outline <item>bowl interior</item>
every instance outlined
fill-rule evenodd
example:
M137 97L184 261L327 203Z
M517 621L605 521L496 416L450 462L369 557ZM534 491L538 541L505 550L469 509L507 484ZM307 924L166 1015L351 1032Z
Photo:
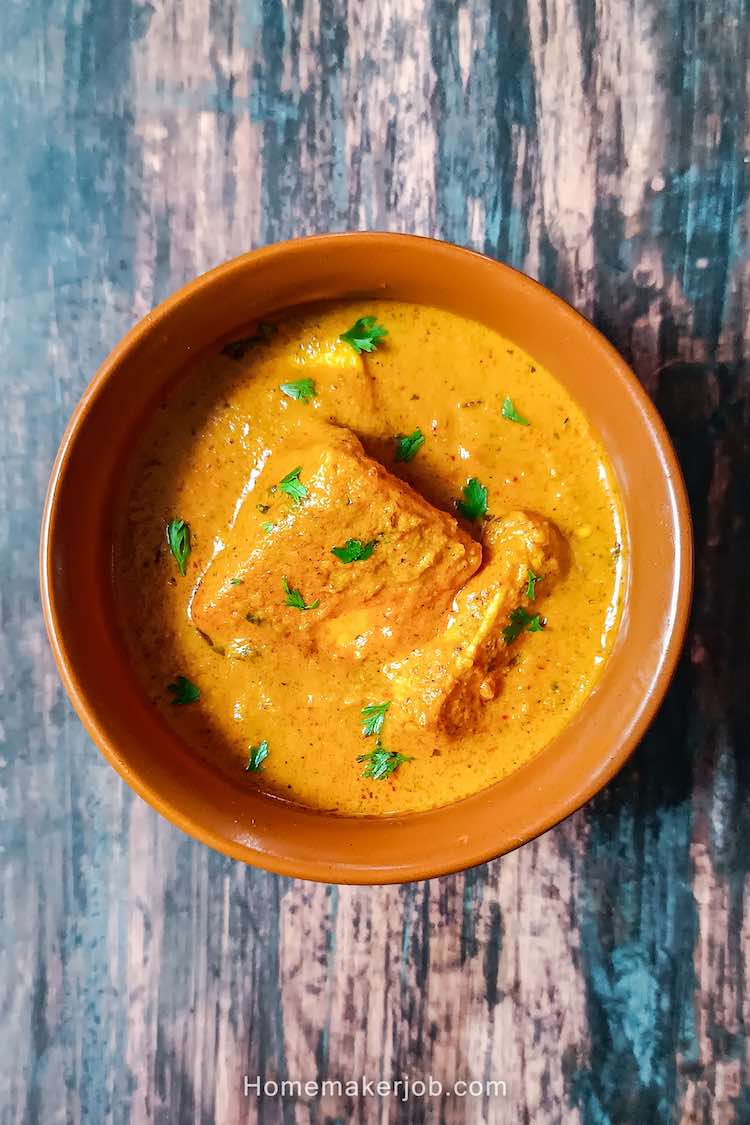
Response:
M528 840L581 805L616 771L643 732L665 690L678 655L688 611L692 565L689 518L680 472L661 422L624 362L593 328L564 303L525 276L484 257L442 243L400 235L354 234L307 239L272 247L235 260L198 279L146 317L112 353L88 389L66 432L53 472L42 529L42 595L53 650L72 701L92 737L118 771L137 792L183 829L227 854L284 874L341 882L385 882L427 877L476 864ZM193 755L145 699L135 678L112 612L110 512L117 471L144 413L165 383L177 377L192 356L258 317L316 300L367 295L431 304L480 321L512 339L550 370L579 402L607 448L622 495L630 550L624 609L617 642L598 685L568 727L533 760L493 787L455 804L429 812L386 818L342 818L294 807L237 784Z

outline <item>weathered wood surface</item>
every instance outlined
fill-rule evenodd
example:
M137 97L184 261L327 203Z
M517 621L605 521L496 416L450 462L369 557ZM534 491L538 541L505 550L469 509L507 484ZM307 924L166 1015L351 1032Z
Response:
M0 912L0 1122L404 1122L750 1122L750 825L748 737L749 498L748 29L746 0L151 0L5 0L0 7L0 348L4 396L0 444L0 685ZM463 875L400 888L363 890L305 885L243 868L189 840L128 793L88 742L64 698L45 642L36 589L36 534L46 478L64 422L96 365L134 320L189 277L242 250L292 234L374 226L437 235L485 250L538 277L590 315L631 361L665 416L687 473L697 535L697 594L686 656L662 714L629 766L586 810L518 853ZM504 1080L507 1098L245 1098L243 1075L296 1079L398 1076Z

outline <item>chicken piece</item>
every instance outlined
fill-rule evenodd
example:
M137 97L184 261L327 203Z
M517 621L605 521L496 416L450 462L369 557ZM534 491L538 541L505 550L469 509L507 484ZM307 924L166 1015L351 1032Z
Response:
M310 335L301 340L295 338L279 357L275 372L283 374L283 381L292 381L307 377L314 380L318 397L309 405L316 410L323 401L335 402L335 419L330 416L327 420L363 434L374 412L382 409L376 398L376 386L362 358L349 344L335 337Z
M408 650L434 633L456 590L475 573L481 562L481 547L446 513L436 510L416 492L366 456L358 439L350 431L309 421L307 443L272 453L240 506L221 547L197 583L191 602L192 621L212 643L231 655L244 655L265 640L284 640L358 658L367 653L382 656ZM343 562L331 549L346 548L348 541L356 541L349 554L363 553L363 558ZM284 583L301 595L289 606Z
M543 591L548 591L564 562L565 542L556 527L544 518L530 513L514 512L489 524L484 534L484 566L458 593L442 629L433 639L406 657L387 664L382 671L393 683L392 695L401 705L406 716L422 727L443 729L452 732L464 730L471 725L482 703L496 696L501 671L512 650L502 636L512 610L529 604L526 594L529 571L543 577Z

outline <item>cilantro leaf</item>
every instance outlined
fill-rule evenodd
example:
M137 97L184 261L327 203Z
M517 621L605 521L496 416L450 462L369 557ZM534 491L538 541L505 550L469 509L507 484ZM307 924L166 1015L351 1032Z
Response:
M368 762L360 776L374 780L381 780L387 778L399 768L402 764L413 760L413 758L394 751L388 751L378 740L375 749L357 757L357 762Z
M244 770L255 772L261 768L263 762L268 756L269 751L268 746L268 742L264 739L256 746L251 745L248 749L248 761Z
M300 590L290 587L286 577L282 577L282 586L286 595L286 600L285 604L290 607L304 611L316 608L320 605L319 598L307 605Z
M299 475L302 467L298 466L284 477L279 484L281 491L288 495L294 505L298 505L308 495L308 491L304 484L299 480Z
M375 316L365 316L358 319L352 327L340 335L339 339L347 343L359 354L363 352L373 352L378 346L381 340L389 334L383 326L378 324Z
M420 428L418 427L409 435L397 435L394 439L396 443L395 454L395 462L410 462L425 442L425 437Z
M244 583L242 579L237 577L234 577L230 579L230 584L234 586L240 585Z
M457 508L464 517L470 520L475 520L487 514L488 489L476 478L470 478L463 490L463 499L457 501Z
M516 410L512 399L507 395L503 402L501 413L504 418L510 421L526 426L530 424L527 419L521 416Z
M172 703L175 705L186 705L198 701L200 697L200 692L199 688L184 676L178 675L174 682L167 685L169 691L173 693Z
M365 543L357 539L347 539L345 546L332 548L331 552L344 563L350 563L358 561L364 561L370 558L378 541L374 539Z
M306 403L315 398L317 393L315 383L311 378L303 378L299 380L281 384L279 388L287 397Z
M186 563L191 550L190 533L189 525L183 519L171 519L166 526L166 535L169 548L176 561L180 574L185 577L186 571Z
M268 534L274 530L275 524L271 522L265 522L261 524L261 528L264 533Z
M539 614L531 615L522 606L510 612L509 623L502 631L506 645L512 644L524 630L531 632L538 632L543 630L545 623Z
M369 737L373 735L379 735L383 727L386 713L390 706L390 701L368 705L362 708L361 713L361 717L363 722L362 733L365 737Z
M527 582L526 597L531 601L535 601L536 591L536 584L544 579L543 577L535 574L531 569L527 569Z

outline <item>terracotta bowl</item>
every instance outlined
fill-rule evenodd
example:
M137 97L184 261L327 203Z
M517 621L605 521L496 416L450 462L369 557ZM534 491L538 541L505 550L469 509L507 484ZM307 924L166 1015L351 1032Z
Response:
M683 480L663 424L631 371L603 337L569 306L526 276L483 256L436 241L395 234L353 233L305 239L268 247L229 262L192 282L149 314L120 342L95 376L70 421L54 465L43 517L41 545L42 604L53 652L70 699L92 739L127 783L157 810L191 835L232 857L286 875L333 882L380 883L421 879L466 868L507 852L549 828L583 804L614 775L642 736L665 692L678 659L689 610L692 573L691 530ZM113 616L109 519L116 470L131 445L138 422L166 382L176 376L194 354L257 318L314 300L366 295L394 298L438 306L480 321L516 341L564 383L597 429L611 458L624 502L630 558L624 613L615 647L596 688L564 732L516 773L475 796L430 812L379 818L336 817L282 803L230 779L197 758L166 724L140 691Z

